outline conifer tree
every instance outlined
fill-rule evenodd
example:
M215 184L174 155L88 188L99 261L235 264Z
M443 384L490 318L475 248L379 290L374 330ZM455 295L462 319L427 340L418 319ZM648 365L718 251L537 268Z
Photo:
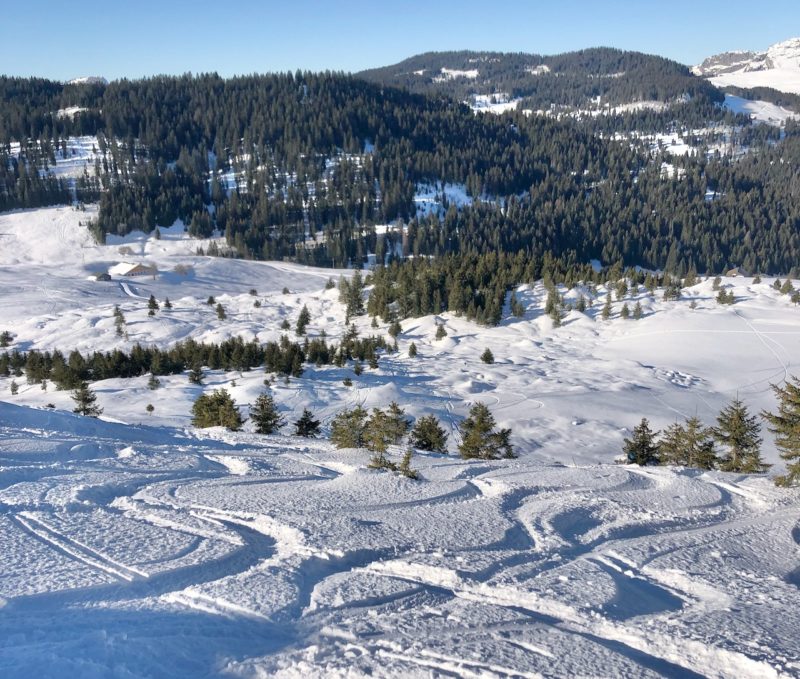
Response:
M395 340L402 331L402 327L398 320L394 320L390 325L388 331L389 335Z
M361 406L357 406L351 410L343 410L335 416L331 424L331 442L339 448L359 448L364 447L365 443L366 424L368 413Z
M266 435L272 434L283 425L284 419L280 414L275 403L274 399L271 394L265 392L259 395L250 410L250 418L255 424L255 429L256 433Z
M435 339L440 340L447 336L447 332L445 328L444 324L437 323L436 328Z
M633 311L633 316L634 320L638 320L642 318L643 310L641 304L639 300L637 300Z
M622 319L628 319L630 316L630 311L627 303L628 302L624 303L621 310L620 315Z
M416 345L413 341L410 343L408 353L409 357L414 358L417 356L418 352Z
M194 403L192 409L193 416L192 421L193 426L201 428L220 426L225 427L232 431L238 431L243 426L243 420L233 399L224 388L214 391L210 394L202 394Z
M480 357L481 361L487 364L492 364L494 361L494 356L490 349L487 347L481 355Z
M427 415L418 419L410 435L410 443L415 449L441 453L446 453L447 434L434 415Z
M404 454L399 465L397 467L397 471L404 476L410 479L416 480L419 479L419 472L411 467L411 460L413 455L413 451L409 449Z
M224 308L221 303L217 303L216 308L216 313L219 320L225 320L226 318L226 313Z
M304 408L302 415L294 424L295 428L295 435L305 437L314 438L320 433L320 424L319 420L315 419L312 412L308 409Z
M198 364L191 369L188 374L189 381L193 384L202 384L203 379L204 375L202 369L202 367Z
M778 410L774 413L763 411L762 416L768 421L768 429L774 434L776 446L780 452L781 458L787 461L787 473L776 478L776 483L784 486L792 485L800 481L800 378L795 377L783 385L771 385L778 400Z
M624 439L623 446L623 452L626 454L628 463L641 465L658 464L659 460L658 449L655 443L655 438L656 434L651 431L647 418L642 418L640 424L634 427L631 439Z
M296 326L296 334L301 336L306 334L306 329L311 320L310 313L305 304L304 304L299 315Z
M392 401L389 406L386 413L387 419L387 432L391 443L396 445L400 444L403 439L407 434L411 424L410 420L405 415L405 410L394 401Z
M605 303L601 313L602 320L608 320L611 315L611 295L610 290L606 296Z
M82 415L97 418L104 410L96 405L97 399L96 394L90 389L87 382L82 381L74 391L71 396L76 405L72 412Z
M150 376L148 380L147 385L148 389L153 390L158 389L161 383L157 376L151 372Z
M479 402L473 405L470 409L468 417L461 422L460 429L462 441L458 448L462 457L466 459L488 459L511 458L515 457L510 440L511 429L505 429L495 430L495 420L488 408L485 404Z
M12 395L17 395L19 387L17 382L13 379L10 384L10 391Z
M159 305L155 297L152 293L148 301L148 308L149 310L148 315L152 316L156 314L154 313L160 309Z
M173 308L173 306L168 297L166 297L163 305L165 309L169 310Z
M762 440L759 435L761 426L756 417L750 415L746 405L736 396L728 406L721 411L717 418L717 425L713 430L713 435L716 441L723 446L724 450L720 459L720 470L744 473L764 473L770 466L761 460L760 447Z
M684 437L684 456L686 466L704 469L713 469L718 461L716 455L712 430L704 426L696 415L687 419Z

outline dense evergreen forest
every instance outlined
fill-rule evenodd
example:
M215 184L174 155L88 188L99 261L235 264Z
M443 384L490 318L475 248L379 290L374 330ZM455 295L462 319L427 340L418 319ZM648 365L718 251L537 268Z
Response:
M787 273L800 259L800 132L791 122L782 130L756 125L717 106L723 94L671 61L612 50L591 50L546 59L559 102L596 96L586 83L599 83L604 98L624 100L690 94L691 98L668 108L580 120L511 112L501 115L479 114L442 91L424 95L337 73L294 73L224 79L214 74L115 81L109 84L68 85L37 79L0 78L0 210L79 201L100 203L95 230L98 238L183 221L194 235L209 235L216 229L226 236L232 255L253 258L284 258L324 266L361 265L372 252L382 261L412 255L472 257L489 253L517 253L534 262L547 255L573 266L591 260L666 269L680 276L690 269L717 272L732 264L766 272ZM64 178L49 171L68 152L66 139L82 135L97 139L93 165L77 178ZM677 157L641 139L644 133L694 130L706 127L690 140L695 153ZM421 182L434 186L439 208L426 215L417 212L414 199ZM463 185L470 200L461 205L450 204L444 184ZM532 55L509 55L514 68L524 69L542 64ZM728 129L727 150L707 151ZM580 87L565 72L583 72ZM460 64L465 69L475 57L463 52Z
M699 99L708 102L722 102L722 94L706 80L693 76L687 67L662 57L608 48L594 48L552 56L518 53L478 52L433 52L414 56L395 65L361 72L359 76L374 82L406 88L411 91L429 94L446 94L462 101L473 94L506 93L510 98L523 98L523 107L535 109L569 106L586 108L591 101L599 98L605 103L616 105L637 101L673 101L683 98Z

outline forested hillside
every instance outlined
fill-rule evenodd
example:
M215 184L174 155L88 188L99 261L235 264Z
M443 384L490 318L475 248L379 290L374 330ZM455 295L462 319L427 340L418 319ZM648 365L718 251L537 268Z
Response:
M304 73L222 78L214 74L70 85L34 79L0 78L0 211L77 201L98 202L97 237L170 225L180 218L194 234L224 233L234 255L255 258L285 258L324 266L361 265L371 253L380 261L410 255L513 253L540 260L546 253L569 266L590 261L664 268L681 275L691 268L714 272L737 263L755 271L789 272L800 256L800 142L797 125L791 121L780 131L716 107L717 90L670 61L608 50L590 50L547 60L562 102L587 93L562 72L577 68L608 97L653 96L669 98L681 91L694 98L672 108L577 120L511 112L499 116L478 114L449 96L419 94L336 73ZM60 164L74 155L74 138L81 139L89 159L79 172L64 175ZM589 77L613 68L626 73L638 73L658 91L634 93L636 79ZM669 133L689 146L678 154L651 130ZM435 209L420 211L418 197L423 186L430 187ZM527 68L536 58L518 55L519 69ZM454 201L449 187L457 187L464 199Z

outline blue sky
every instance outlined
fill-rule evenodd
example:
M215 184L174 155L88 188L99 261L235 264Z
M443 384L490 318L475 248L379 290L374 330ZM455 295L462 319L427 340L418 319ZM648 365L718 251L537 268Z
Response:
M83 75L103 75L110 79L168 73L215 71L223 75L303 69L355 71L396 62L423 51L459 49L519 51L549 54L600 45L656 53L691 65L713 53L733 49L764 49L772 43L800 35L800 2L779 0L757 3L728 0L652 2L648 0L551 0L547 2L496 0L396 0L392 2L345 0L327 2L311 0L276 1L140 0L4 0L0 20L0 73L66 79Z

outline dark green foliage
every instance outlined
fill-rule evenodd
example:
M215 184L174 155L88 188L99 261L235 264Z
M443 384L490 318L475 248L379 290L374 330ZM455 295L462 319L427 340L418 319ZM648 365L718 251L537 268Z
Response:
M777 412L773 413L765 411L761 415L767 420L769 430L775 437L775 443L782 457L787 463L787 474L777 478L775 482L781 485L795 485L800 479L800 378L796 377L782 385L771 385L778 402Z
M211 306L215 305L216 302L214 296L209 296L206 302L207 306Z
M165 309L169 310L173 308L173 307L168 297L166 297L163 305Z
M192 422L193 426L201 428L221 426L233 431L238 431L243 426L243 420L233 399L225 389L214 390L211 394L202 394L194 403L192 409Z
M491 364L494 363L494 356L490 349L487 347L481 355L480 357L481 361L487 364Z
M634 319L637 320L641 319L643 314L643 310L641 304L638 299L634 307L633 316Z
M296 334L301 336L306 334L306 329L311 319L310 313L308 310L306 305L304 304L299 315L296 326Z
M76 405L72 412L85 416L97 418L104 411L96 403L97 399L96 394L91 390L86 382L81 382L73 392L71 396Z
M510 441L511 429L505 429L495 430L495 421L487 406L482 403L476 403L470 409L468 417L459 426L462 441L458 448L463 459L490 459L511 458L515 457Z
M413 450L407 450L404 454L402 459L397 467L397 471L402 475L410 479L415 480L419 479L419 472L411 467L411 461L413 454Z
M365 446L366 425L368 414L361 406L356 406L354 409L342 411L335 416L331 424L331 442L339 448L360 448Z
M161 383L157 376L153 373L151 373L149 378L147 384L148 389L152 390L156 390L160 387Z
M713 469L718 462L714 448L713 431L703 425L701 421L695 416L687 419L684 426L676 422L664 431L658 444L660 463L667 465L679 465L704 469Z
M314 438L320 433L320 424L319 420L315 419L312 412L306 408L304 408L302 415L294 424L295 428L295 435L305 437Z
M525 308L523 304L519 301L514 292L513 291L510 300L510 309L513 316L520 318L524 317L525 312Z
M9 347L13 339L13 335L9 331L5 330L0 333L0 348L4 348Z
M609 290L606 295L605 302L601 314L602 320L607 320L610 318L612 310L611 303L611 294Z
M396 445L400 444L408 432L411 424L410 420L405 415L405 410L394 401L392 401L386 411L387 420L385 424L388 437L390 443Z
M17 395L18 393L19 386L15 380L12 380L10 384L10 393L13 395Z
M346 307L346 314L348 318L364 314L364 304L363 300L364 284L363 280L359 271L356 271L350 280L342 277L340 281L339 288L340 294L339 299Z
M765 464L761 458L760 447L762 440L759 435L761 426L756 416L751 416L745 404L738 397L733 399L729 405L721 411L717 418L717 425L713 430L714 439L724 448L718 466L724 471L746 473L764 473L771 465Z
M224 308L221 303L217 303L216 308L216 313L219 320L223 320L226 319L226 313Z
M409 346L408 353L409 357L414 358L418 355L418 351L415 343L411 342Z
M196 365L188 372L188 378L191 383L198 385L202 384L203 378L204 376L201 365Z
M621 319L628 319L630 316L630 311L627 303L624 303L621 310L620 315Z
M160 307L155 297L152 293L148 301L148 308L151 313L148 315L154 315L155 311L158 311Z
M441 453L445 453L448 435L442 427L437 419L434 415L427 415L418 419L413 428L410 435L410 443L415 449Z
M630 464L647 465L659 463L658 447L655 443L655 438L656 434L651 431L647 418L642 418L640 424L634 427L631 439L624 439L623 446L623 451L626 455L627 461Z
M148 403L145 408L145 409L149 416L150 414L151 416L155 409L154 406L150 403Z
M716 301L720 304L725 305L731 305L735 303L735 298L734 294L732 290L728 291L727 292L724 288L720 288L716 297Z
M447 332L444 324L437 323L436 328L435 339L438 340L442 339L447 336Z
M402 327L399 321L393 321L389 327L388 332L390 336L395 340L402 331Z
M283 425L284 421L283 417L279 413L273 397L268 393L263 393L257 397L255 404L250 408L250 418L255 424L255 429L256 433L266 435L272 434Z

